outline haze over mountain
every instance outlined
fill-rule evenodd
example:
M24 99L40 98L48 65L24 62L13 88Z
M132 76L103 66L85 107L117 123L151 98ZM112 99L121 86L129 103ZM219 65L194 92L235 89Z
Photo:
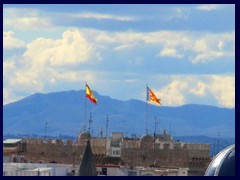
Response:
M46 94L37 93L16 102L8 104L3 106L3 133L6 134L44 134L46 121L47 123L47 135L58 135L62 134L76 136L84 128L85 122L85 90L57 92ZM217 136L219 131L221 137L235 137L235 108L220 108L212 106L200 105L185 105L177 107L155 106L148 103L148 132L153 134L155 127L157 132L161 132L165 129L173 135L177 136L194 135L204 135L213 137ZM100 136L101 128L104 136L106 135L106 116L109 115L108 131L108 135L112 132L124 132L128 137L134 134L140 136L146 133L146 103L138 100L132 100L124 101L113 99L107 96L103 96L94 91L93 92L99 102L95 105L86 98L86 110L87 120L88 122L91 111L92 121L90 131L95 136ZM87 129L90 126L87 121Z

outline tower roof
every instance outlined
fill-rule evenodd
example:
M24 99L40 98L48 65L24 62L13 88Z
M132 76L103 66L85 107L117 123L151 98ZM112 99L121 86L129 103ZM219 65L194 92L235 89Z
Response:
M83 156L83 157L80 163L78 175L81 176L95 176L97 175L96 170L96 166L95 164L93 155L91 149L90 142L88 139L87 143Z
M148 142L152 140L152 137L150 135L146 134L146 135L141 136L140 141L143 142Z
M80 132L78 136L78 139L81 140L87 139L91 139L91 136L89 132L85 131L81 132Z

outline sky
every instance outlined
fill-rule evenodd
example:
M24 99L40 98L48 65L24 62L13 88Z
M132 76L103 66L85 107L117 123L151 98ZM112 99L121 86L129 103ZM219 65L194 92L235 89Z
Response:
M3 4L3 105L10 103L38 92L45 93L85 89L85 82L87 82L91 89L102 95L121 100L137 99L142 101L146 101L146 84L160 98L163 106L180 106L186 104L200 104L231 108L235 108L235 5L229 4L179 4L175 5L169 4L132 4L111 5L103 4L92 5L84 4L66 4L62 5L52 4Z

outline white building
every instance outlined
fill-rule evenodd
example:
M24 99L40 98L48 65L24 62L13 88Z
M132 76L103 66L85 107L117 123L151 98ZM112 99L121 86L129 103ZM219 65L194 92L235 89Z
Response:
M71 164L57 164L47 163L49 164L41 163L3 163L3 176L66 176L72 166Z
M112 138L107 140L107 153L106 155L110 157L121 157L121 141L123 137L123 133L113 132L112 134Z

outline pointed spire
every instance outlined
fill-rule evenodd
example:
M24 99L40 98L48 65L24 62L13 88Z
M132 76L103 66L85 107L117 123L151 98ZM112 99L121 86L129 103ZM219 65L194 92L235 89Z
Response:
M83 156L82 161L81 159L78 175L81 176L95 176L97 175L96 170L96 168L93 155L91 150L90 141L89 139L87 142L87 143Z

